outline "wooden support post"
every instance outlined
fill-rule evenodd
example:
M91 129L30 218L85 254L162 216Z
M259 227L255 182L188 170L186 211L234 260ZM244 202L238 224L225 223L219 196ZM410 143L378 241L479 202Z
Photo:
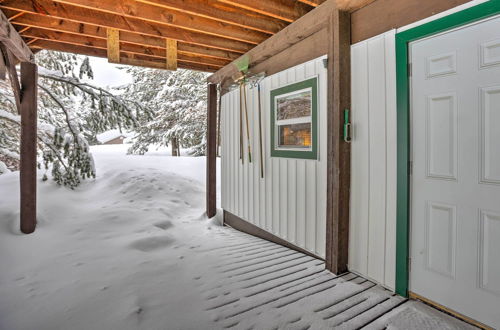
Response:
M107 48L108 62L113 63L120 63L120 56L119 35L119 30L110 28L108 28L107 31Z
M215 216L216 212L216 139L217 131L216 133L217 121L217 89L216 84L208 83L208 98L207 121L207 130L206 167L206 213L209 218Z
M343 111L350 108L350 13L335 9L330 17L329 28L328 79L328 139L327 143L328 153L327 178L327 231L326 268L336 274L347 272L348 252L349 222L350 176L350 144L343 140Z
M36 205L37 183L36 179L37 171L37 81L38 77L36 64L27 62L21 62L21 95L22 95L20 108L21 118L20 176L20 226L21 232L28 234L34 232L36 225Z
M177 41L172 39L166 39L166 69L174 71L177 70Z

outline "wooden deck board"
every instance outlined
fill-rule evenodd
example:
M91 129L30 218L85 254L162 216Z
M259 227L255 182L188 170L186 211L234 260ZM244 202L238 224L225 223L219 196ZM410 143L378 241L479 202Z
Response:
M325 328L344 329L384 329L392 324L408 321L417 324L454 324L456 328L471 329L471 326L436 310L429 314L419 313L420 303L409 301L358 275L350 273L337 276L325 270L324 262L288 248L228 228L220 237L228 244L208 252L218 254L212 270L218 276L201 284L205 293L206 309L221 328L236 329L321 329Z

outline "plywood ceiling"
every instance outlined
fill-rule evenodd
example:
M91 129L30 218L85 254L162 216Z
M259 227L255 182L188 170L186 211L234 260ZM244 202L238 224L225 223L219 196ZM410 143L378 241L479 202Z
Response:
M216 71L248 51L322 3L325 0L113 0L0 0L0 8L33 51L44 49L63 51L98 57L108 57L108 30L118 30L119 54L114 62L157 68L172 68L167 63L167 58L176 61L176 67L212 72ZM374 0L336 0L338 5L352 11ZM171 55L175 49L176 56Z

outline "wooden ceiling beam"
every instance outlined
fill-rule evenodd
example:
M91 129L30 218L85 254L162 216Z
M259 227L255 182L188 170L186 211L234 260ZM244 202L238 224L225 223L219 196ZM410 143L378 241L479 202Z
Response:
M23 37L41 40L53 41L80 46L92 47L104 50L107 50L107 40L103 38L97 38L78 34L64 33L36 28L32 28L23 35ZM145 47L133 44L124 43L121 39L122 37L120 33L120 52L137 55L142 55L156 58L160 61L166 61L166 49ZM205 65L211 65L221 67L228 64L231 60L200 56L198 54L184 51L178 49L178 58L183 61L193 63L197 63ZM165 47L165 39L164 41L164 47Z
M337 8L341 10L346 11L352 12L370 4L371 3L375 1L376 0L336 0ZM327 0L297 0L305 4L315 7L319 6L321 4Z
M100 12L104 12L121 16L138 19L155 24L167 25L192 31L249 43L257 44L268 38L269 34L264 33L230 24L226 24L215 20L190 14L174 9L167 9L157 6L133 0L122 0L118 1L112 0L51 0L61 4L72 5Z
M250 71L257 73L252 71L257 65L285 50L302 40L327 27L331 14L336 7L335 0L329 0L302 17L293 24L288 26L277 34L271 37L248 52L241 57L249 60ZM223 83L238 73L238 69L234 63L230 63L214 74L207 78L210 83Z
M243 53L251 49L255 45L243 42L186 30L171 26L151 24L139 19L121 16L117 15L88 9L71 5L61 4L48 0L5 0L0 3L0 8L21 11L48 16L80 23L92 24L107 28L113 28L122 31L134 32L151 36L174 39L178 41L183 42L230 51Z
M312 7L301 2L286 0L254 0L250 1L246 0L217 0L220 2L228 4L275 18L291 23L303 16L312 9Z
M325 1L326 0L298 0L298 1L311 6L316 7Z
M353 12L357 10L370 4L377 0L336 0L337 8L340 10L346 11Z
M19 30L20 34L25 32L31 28L37 30L40 28L45 34L49 31L76 34L85 37L85 36L98 38L106 40L106 29L94 25L77 23L35 14L27 14L22 17L18 18L12 23L16 26L22 26L23 28ZM178 50L181 52L191 53L200 56L204 56L224 60L233 60L239 57L242 53L236 53L202 46L183 43L178 43ZM151 49L165 49L164 38L154 37L123 31L120 32L120 42L127 43L145 48L145 52ZM5 9L7 15L11 15L16 12ZM55 36L48 39L56 39L58 36Z
M287 23L280 20L232 6L228 6L222 3L218 4L210 0L195 0L191 1L179 0L135 0L139 2L146 3L168 9L175 9L189 14L216 20L223 23L230 24L269 34L275 34L285 27Z
M22 38L10 22L3 12L0 11L0 41L19 61L26 62L34 62L34 56L30 49L23 40Z
M87 46L81 46L54 41L44 40L41 39L34 42L31 46L34 50L43 49L67 52L84 55L105 58L107 58L107 52L105 49L95 48ZM120 60L120 64L132 65L160 69L165 69L165 61L145 56L129 54L121 52ZM178 60L178 68L209 72L214 72L220 67L211 65L200 64Z

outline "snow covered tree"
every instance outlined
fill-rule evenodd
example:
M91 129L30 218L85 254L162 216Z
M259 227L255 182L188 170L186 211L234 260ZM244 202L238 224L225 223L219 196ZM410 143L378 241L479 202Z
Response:
M196 156L205 154L206 114L206 104L207 100L206 89L206 79L208 75L205 73L187 70L169 71L134 67L126 70L133 78L133 84L128 85L125 89L124 95L127 95L151 110L153 114L152 118L142 118L132 146L128 152L138 154L144 154L151 145L172 146L172 155L178 155L179 147L190 148L190 153Z
M79 185L82 179L95 177L95 169L93 159L89 149L88 139L105 130L115 128L135 128L142 116L148 117L147 112L136 102L125 99L86 81L94 76L88 57L49 51L43 51L37 54L37 62L39 66L39 104L38 111L39 119L38 130L39 150L43 159L41 166L51 173L53 180L59 184L73 188ZM0 156L0 171L5 172L9 161L13 167L19 159L19 129L20 121L9 83L3 82L0 85Z

